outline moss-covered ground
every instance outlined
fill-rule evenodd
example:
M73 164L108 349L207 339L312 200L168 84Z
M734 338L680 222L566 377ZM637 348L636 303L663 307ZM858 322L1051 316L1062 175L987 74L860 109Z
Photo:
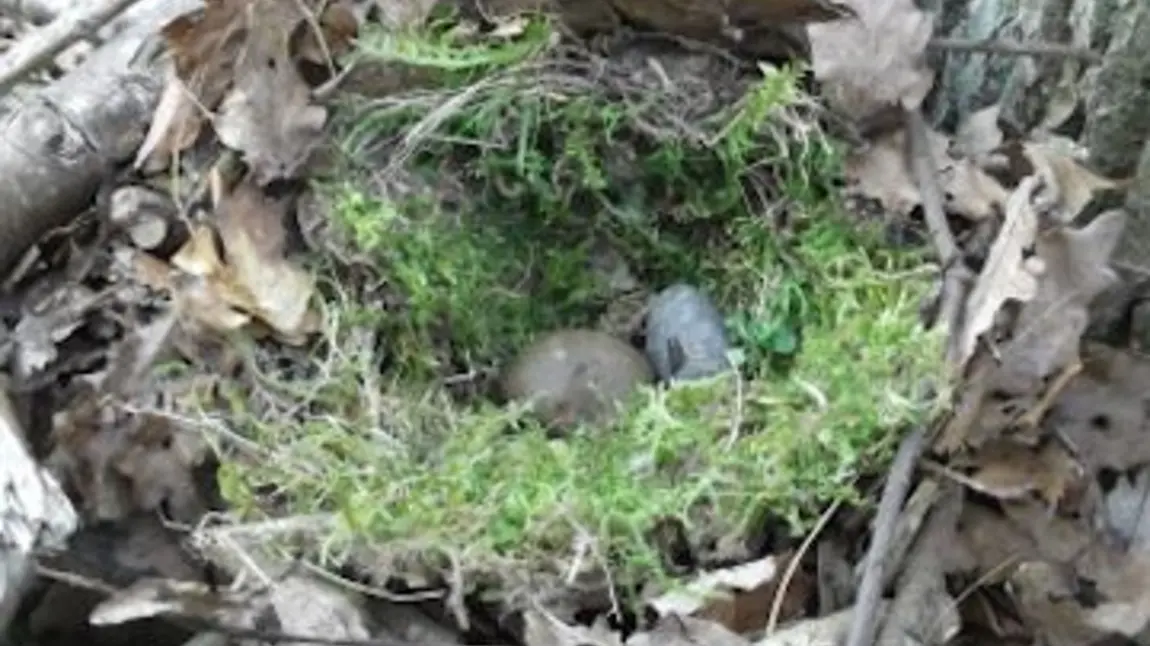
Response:
M817 107L803 91L801 70L736 64L718 56L660 48L594 53L562 40L546 21L531 22L500 36L459 35L447 21L418 34L365 37L358 52L363 64L419 69L422 88L377 99L349 100L335 135L341 154L340 170L316 186L330 210L330 238L358 268L321 253L312 260L324 283L326 330L304 357L308 370L285 369L273 350L251 346L249 360L259 379L230 393L228 415L263 452L258 460L237 453L220 471L224 492L238 510L253 517L332 513L337 520L322 547L334 559L351 547L451 564L465 575L524 572L557 575L578 558L630 582L663 575L661 554L649 537L654 521L670 518L682 523L692 541L759 533L764 513L786 520L797 535L833 500L860 502L854 484L861 475L881 473L902 431L931 413L926 391L939 366L939 340L918 325L918 305L933 276L919 251L889 249L869 226L844 214L836 194L840 153L818 128ZM726 315L740 364L738 376L640 392L614 424L554 439L521 411L491 396L498 370L536 335L562 326L592 326L616 296L590 269L605 239L644 286L654 289L685 280L711 293Z

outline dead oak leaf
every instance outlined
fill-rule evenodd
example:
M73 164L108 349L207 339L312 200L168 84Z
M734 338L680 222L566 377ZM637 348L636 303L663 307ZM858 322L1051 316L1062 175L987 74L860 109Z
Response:
M312 103L311 92L290 54L289 42L291 34L304 17L294 3L281 0L258 0L247 7L245 14L250 32L236 65L235 86L222 104L213 124L219 139L228 147L242 152L256 179L263 185L277 179L293 177L317 144L327 119L327 109Z
M1001 108L1000 104L995 104L970 114L957 129L951 149L960 157L977 159L993 152L1004 142L1004 135L998 124Z
M989 252L987 260L975 283L967 302L965 318L957 332L958 364L964 365L974 353L978 338L992 327L996 314L1005 303L1012 300L1026 302L1034 298L1038 289L1037 267L1027 259L1025 251L1033 245L1038 232L1038 219L1031 201L1039 185L1037 178L1027 177L1008 199L1004 224Z
M1108 262L1125 226L1125 216L1121 211L1113 210L1100 215L1088 225L1080 229L1059 226L1038 236L1035 243L1036 255L1043 261L1044 271L1033 299L1024 305L1016 322L1013 338L1004 352L1004 361L1012 363L1012 369L1039 381L1077 359L1080 339L1088 324L1088 308L1093 299L1118 279Z
M1049 442L1036 449L1006 440L998 440L983 445L974 459L975 468L969 477L969 484L982 493L1001 499L1019 499L1037 492L1047 505L1057 504L1069 487L1084 476L1084 469L1059 443Z
M302 343L315 328L319 315L310 307L315 288L312 277L285 257L283 221L285 205L268 197L254 184L245 181L236 186L218 205L217 216L232 283L237 289L250 296L250 312L266 324L284 341L293 344Z
M853 191L877 201L889 212L905 216L921 204L921 194L908 164L905 130L901 129L884 135L847 157L845 171ZM946 197L947 211L972 219L983 219L997 214L1006 202L1009 192L971 160L953 158L948 151L951 144L948 136L928 129L928 139L932 153L932 160Z
M1036 173L1043 177L1051 194L1048 198L1059 221L1068 222L1077 216L1090 202L1097 191L1113 188L1118 185L1116 181L1094 174L1052 142L1028 142L1023 145L1023 154L1033 164Z
M932 33L931 16L917 8L913 0L851 0L845 5L853 11L855 17L837 21L807 25L814 75L823 83L823 93L836 108L857 119L862 119L892 106L900 106L910 110L918 109L933 84L933 74L925 62L925 50Z
M240 19L247 0L208 0L203 8L177 17L168 23L161 31L171 57L166 74L164 87L143 143L138 151L135 167L164 167L173 155L192 145L199 136L206 118L204 111L215 109L233 83L235 62L238 49L246 37L247 29Z
M999 181L992 177L970 159L961 159L940 170L941 180L946 197L947 210L972 220L979 220L995 216L1009 199L1009 192Z
M229 270L225 266L217 248L214 233L211 228L201 225L194 228L187 242L172 258L172 265L185 273L182 279L170 282L176 307L185 316L212 330L225 333L242 328L252 322L252 316L243 310L249 311L254 308L253 299L247 294L233 288Z

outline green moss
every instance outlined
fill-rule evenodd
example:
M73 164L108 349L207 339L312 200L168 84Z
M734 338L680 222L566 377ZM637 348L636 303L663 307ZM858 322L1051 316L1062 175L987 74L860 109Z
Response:
M741 88L741 99L695 119L690 134L672 130L667 103L576 83L552 68L573 64L554 50L550 32L533 22L523 40L453 49L440 31L422 43L363 50L393 62L398 56L441 71L443 87L430 104L426 92L348 112L343 149L354 162L375 136L396 140L392 160L413 178L452 172L466 187L466 201L450 213L435 199L370 197L367 187L345 178L330 185L333 221L374 264L396 306L388 311L366 306L362 289L338 281L328 292L328 330L313 356L317 378L303 386L267 369L258 380L268 403L254 408L246 395L231 397L230 417L243 433L276 457L254 461L238 456L221 469L221 484L238 510L266 514L271 489L281 514L335 513L340 523L327 545L366 545L387 553L449 554L465 572L551 572L579 536L590 537L626 580L659 575L659 556L644 536L658 517L680 518L694 535L753 530L764 509L789 520L798 533L832 500L857 498L852 485L859 475L881 471L901 430L933 413L924 387L940 371L940 339L919 329L917 305L932 276L917 253L885 251L873 235L843 222L831 186L840 169L836 149L796 112L803 102L796 71L765 69ZM634 271L654 288L685 279L713 293L726 313L742 364L740 376L641 392L611 428L587 429L557 441L512 407L451 395L443 384L454 374L496 369L540 331L592 322L608 297L588 274L588 244L597 235L615 240ZM785 212L788 226L774 228L765 213Z

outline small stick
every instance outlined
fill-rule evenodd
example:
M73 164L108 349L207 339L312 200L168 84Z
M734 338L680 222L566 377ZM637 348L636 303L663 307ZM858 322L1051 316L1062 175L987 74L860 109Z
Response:
M1026 56L1060 58L1076 58L1092 64L1102 61L1102 55L1092 50L1054 43L1031 42L1027 43L1002 40L972 40L949 38L934 38L928 44L928 48L947 51L994 54L1013 56Z
M27 35L19 41L0 58L0 96L6 95L16 83L44 65L56 55L72 44L94 32L139 0L104 0L98 3L76 5L82 7L60 16L47 25Z
M842 499L838 499L826 509L803 542L792 556L776 588L774 598L771 605L765 630L765 636L774 635L786 593L803 557L809 550L814 541L818 537L842 504Z
M875 519L873 535L868 549L849 634L844 646L870 646L875 639L877 610L881 600L885 569L888 564L889 550L899 512L909 491L915 464L925 442L926 426L919 426L904 439L900 445L884 487Z
M950 339L947 345L946 356L947 363L959 370L957 342L966 295L972 274L962 261L960 250L949 227L943 205L943 195L937 174L937 164L930 146L925 120L919 110L905 112L909 160L913 176L919 191L923 208L924 218L932 236L942 267L943 284L940 299L939 317L947 328Z

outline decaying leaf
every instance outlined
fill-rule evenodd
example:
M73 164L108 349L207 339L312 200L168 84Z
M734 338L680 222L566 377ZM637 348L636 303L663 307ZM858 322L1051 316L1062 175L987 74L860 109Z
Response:
M225 257L220 255L212 228L200 225L194 228L188 242L172 257L172 264L189 277L175 288L176 303L184 314L214 330L226 332L248 326L254 319L263 322L285 343L300 344L316 329L318 315L311 304L315 284L309 274L285 257L285 237L283 222L286 205L267 197L252 182L244 181L223 195L217 209L218 227Z
M235 187L218 206L219 231L227 257L232 286L249 298L247 309L270 327L288 343L302 343L307 335L315 329L317 316L311 305L315 287L311 276L285 257L285 234L283 226L286 205L265 196L262 191L250 183L244 182Z
M1074 361L1078 355L1078 342L1088 323L1088 305L1118 278L1109 265L1111 255L1125 226L1125 214L1116 210L1101 214L1085 227L1077 229L1059 225L1042 233L1035 239L1035 253L1042 261L1044 270L1032 299L1020 311L1010 345L1004 352L1004 361L1010 363L1012 370L1038 380L1044 379Z
M845 172L850 184L850 190L876 200L891 214L906 215L921 204L922 198L906 157L906 134L904 128L883 135L849 156L846 161ZM1010 193L997 181L970 159L955 159L949 154L950 141L946 136L928 129L928 139L932 153L932 162L938 173L938 177L946 199L945 205L950 212L975 220L993 216L1002 209Z
M973 460L975 467L970 476L970 481L979 492L1001 499L1020 499L1036 493L1051 507L1058 502L1069 487L1084 476L1084 470L1062 445L1056 442L1048 442L1036 449L1005 440L998 440L983 445Z
M1104 502L1094 510L1096 514L1095 520L1098 527L1105 527L1111 535L1132 549L1145 551L1150 549L1150 468L1143 466L1136 473L1117 478L1109 490L1105 492Z
M327 116L327 109L312 103L310 89L298 71L289 51L287 37L304 18L297 3L280 0L255 0L245 10L241 18L248 29L248 37L235 65L235 86L222 103L213 125L222 143L243 153L257 180L262 184L294 176L317 143Z
M1060 222L1069 222L1078 215L1089 202L1097 191L1109 189L1117 186L1118 182L1093 174L1081 164L1049 142L1028 142L1023 145L1023 151L1028 160L1034 165L1036 174L1042 177L1050 195L1046 199L1054 205L1053 214Z
M823 93L835 108L856 119L864 119L892 106L914 110L919 107L933 84L933 74L925 62L925 50L932 33L931 16L917 8L913 0L851 0L846 4L853 12L855 17L832 22L807 25L814 74L823 84Z
M1025 251L1033 246L1038 230L1038 220L1032 201L1039 182L1035 177L1025 179L1013 193L1007 203L1005 221L998 237L991 248L986 263L976 281L966 306L966 317L957 333L958 361L963 365L973 354L979 337L991 328L996 314L1005 303L1012 300L1026 302L1034 298L1038 290L1038 267L1028 260Z
M194 144L205 122L211 119L222 142L245 154L259 177L268 180L291 175L313 145L318 128L326 121L326 110L310 103L310 90L296 69L297 58L320 59L323 64L345 49L358 28L354 13L340 3L322 3L311 0L214 0L200 10L178 17L162 30L172 58L163 93L143 145L137 153L136 167L164 167L173 155ZM210 112L220 107L222 113L214 118ZM308 31L318 24L321 35Z
M1084 371L1068 385L1044 422L1044 427L1057 432L1075 446L1080 461L1091 474L1105 468L1122 472L1150 461L1150 443L1145 441L1145 429L1150 428L1148 399L1144 385L1150 382L1150 363L1143 356L1095 344L1085 346Z
M970 114L966 119L957 129L951 149L960 157L978 159L991 153L1004 143L1004 136L997 123L1002 109L998 103Z
M715 621L736 633L747 633L764 628L779 582L778 577L782 567L793 555L771 556L704 574L679 590L667 593L649 602L650 607L660 615L690 616ZM786 591L788 601L782 615L783 619L802 615L810 585L800 576L792 580Z

